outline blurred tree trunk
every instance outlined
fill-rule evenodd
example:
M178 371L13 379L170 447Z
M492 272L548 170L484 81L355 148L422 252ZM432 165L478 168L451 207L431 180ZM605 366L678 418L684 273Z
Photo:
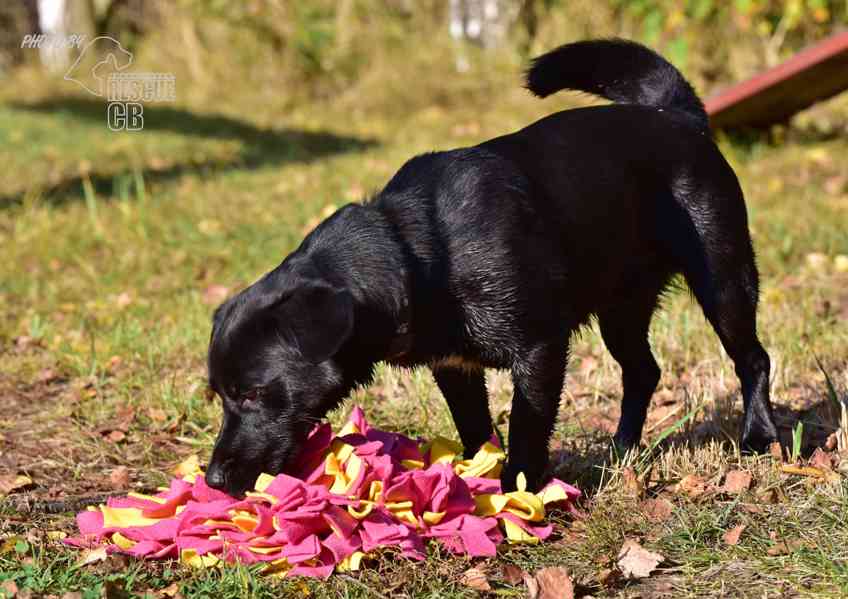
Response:
M525 2L521 0L450 0L449 12L451 36L455 39L465 39L486 48L493 48L504 42L511 27L518 17Z
M20 45L27 34L34 34L38 32L38 25L36 0L25 0L21 2L12 2L0 3L0 76L5 71L18 64L24 59L25 51Z
M38 19L41 32L61 40L73 34L84 35L86 40L93 39L95 32L95 9L93 0L38 0ZM50 71L58 72L67 69L70 63L72 50L61 44L45 44L39 49L42 62Z

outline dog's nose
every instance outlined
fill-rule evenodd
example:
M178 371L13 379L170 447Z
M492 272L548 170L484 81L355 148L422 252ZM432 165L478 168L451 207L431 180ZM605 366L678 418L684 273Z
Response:
M223 490L226 484L226 476L223 467L218 463L213 462L209 466L205 476L206 484L214 489Z

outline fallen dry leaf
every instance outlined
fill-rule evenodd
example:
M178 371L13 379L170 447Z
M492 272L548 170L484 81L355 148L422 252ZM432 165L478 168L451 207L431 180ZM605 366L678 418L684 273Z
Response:
M547 567L536 572L535 577L538 586L537 599L574 599L574 590L573 583L568 570L562 567Z
M796 466L788 464L783 464L781 467L781 471L785 473L815 478L829 482L837 482L841 480L841 476L839 474L828 469L822 469L810 466Z
M610 586L614 584L618 580L620 576L620 572L611 568L604 568L596 575L596 579L599 584L605 586Z
M4 496L12 492L29 486L33 484L33 482L31 478L25 475L2 475L0 478L0 497Z
M116 490L120 490L126 488L129 484L129 469L125 466L119 466L112 470L109 477L111 486Z
M129 430L135 418L135 408L128 406L121 409L116 415L116 424L114 428L121 431L126 432Z
M767 549L767 554L770 556L777 556L786 555L802 547L804 543L800 540L796 539L797 540L783 541L776 541L772 546Z
M725 493L732 494L739 494L749 489L752 482L752 476L750 472L738 470L731 470L726 475L724 484L722 489Z
M0 556L9 553L13 552L17 543L23 539L22 536L14 535L9 537L4 538L0 544Z
M107 559L106 546L83 550L81 557L77 562L77 567L87 565L106 560Z
M106 439L113 443L118 443L122 441L126 438L126 434L122 431L118 430L113 430L106 435Z
M523 578L526 573L519 567L512 564L506 564L503 568L502 573L502 577L505 582L512 585L516 585L522 582Z
M760 503L769 504L775 504L780 502L781 498L779 491L775 488L769 488L767 489L758 490L756 494L757 499Z
M6 597L10 599L15 598L18 594L19 589L16 583L12 580L5 580L0 587L3 591Z
M161 423L167 420L167 413L163 410L159 408L149 408L148 413L149 417L156 422Z
M109 372L115 372L121 365L123 361L121 357L117 355L114 355L109 358L106 367Z
M826 452L819 447L815 449L814 453L810 458L809 462L811 466L824 470L831 470L833 466L832 454Z
M41 339L35 339L29 336L20 336L15 339L15 345L16 349L20 352L26 351L27 349L41 345Z
M685 476L676 486L676 492L685 494L694 499L704 494L707 489L707 485L703 478L693 474Z
M673 505L667 500L663 498L651 498L643 501L641 505L641 510L647 519L653 522L659 523L664 522L670 518L673 510Z
M160 596L165 597L171 599L181 596L178 583L175 582L159 590L158 593Z
M833 451L837 449L838 445L838 437L836 432L829 434L826 440L825 445L825 449L828 451Z
M202 296L202 302L207 305L215 305L219 304L225 300L230 292L229 288L225 286L217 284L213 284L206 288Z
M535 577L526 572L523 572L523 579L525 584L527 588L527 595L528 599L539 599L539 586L538 582Z
M637 498L641 498L644 493L644 484L640 481L635 472L631 467L625 467L622 471L622 476L624 483L624 488L628 495Z
M198 454L192 454L177 465L172 472L175 476L182 477L194 473L200 468L199 459Z
M62 599L82 599L82 593L79 591L67 591L69 592L65 592L62 596Z
M54 369L50 368L45 368L38 373L37 378L38 382L45 383L49 383L59 378L58 373Z
M617 564L623 575L627 579L636 579L648 577L665 558L661 554L650 551L644 548L635 539L628 539L624 543L617 557Z
M484 571L477 567L473 567L463 572L460 578L460 582L464 585L475 590L483 592L487 592L492 590Z
M730 546L738 545L741 535L744 531L746 529L746 525L742 524L739 524L729 530L723 535L723 539L726 544Z
M133 300L130 294L126 291L121 293L116 297L115 302L119 308L123 308L131 304Z
M783 453L782 448L779 442L772 442L769 447L769 452L773 458L779 461L783 461Z

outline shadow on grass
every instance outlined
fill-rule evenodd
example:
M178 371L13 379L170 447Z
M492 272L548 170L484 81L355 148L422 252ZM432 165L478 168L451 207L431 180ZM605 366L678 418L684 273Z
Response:
M569 448L554 449L551 454L551 474L577 485L587 497L592 497L609 477L609 468L614 467L617 461L611 452L611 436L605 431L594 429L585 431ZM695 422L667 436L655 448L650 459L656 459L657 454L674 446L694 449L718 442L731 454L735 452L734 444L740 439L743 414L737 393L731 393L718 399L705 414L696 415ZM777 404L773 405L775 422L784 452L791 451L793 444L793 432L799 423L803 424L800 458L809 458L817 448L824 447L829 435L839 428L840 409L831 398L821 395L820 390L812 390L814 398L804 408L796 410L784 405ZM643 450L652 445L655 439L643 437Z
M242 150L234 158L214 160L189 158L160 168L147 167L133 171L124 165L113 169L99 168L89 174L72 176L39 189L48 202L56 204L84 198L83 184L87 178L95 193L110 196L115 194L118 181L121 177L141 175L146 183L166 182L192 172L221 174L231 170L248 170L294 162L307 162L335 154L362 150L376 144L374 140L343 136L323 131L305 131L293 129L266 129L228 116L197 113L175 107L159 105L144 105L144 132L165 132L200 138L241 141L243 145ZM103 101L78 97L61 97L33 103L16 103L9 105L14 109L46 114L57 113L68 114L71 118L94 121L106 125L106 107ZM20 203L28 191L21 191L0 196L0 209Z

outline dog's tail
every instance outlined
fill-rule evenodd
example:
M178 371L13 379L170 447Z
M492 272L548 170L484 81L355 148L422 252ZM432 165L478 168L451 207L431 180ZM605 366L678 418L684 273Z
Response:
M526 74L526 86L535 96L544 97L564 89L587 92L620 103L645 105L681 111L695 119L700 128L708 128L708 116L701 101L691 86L674 66L654 51L638 43L621 39L582 41L561 46L534 59Z

